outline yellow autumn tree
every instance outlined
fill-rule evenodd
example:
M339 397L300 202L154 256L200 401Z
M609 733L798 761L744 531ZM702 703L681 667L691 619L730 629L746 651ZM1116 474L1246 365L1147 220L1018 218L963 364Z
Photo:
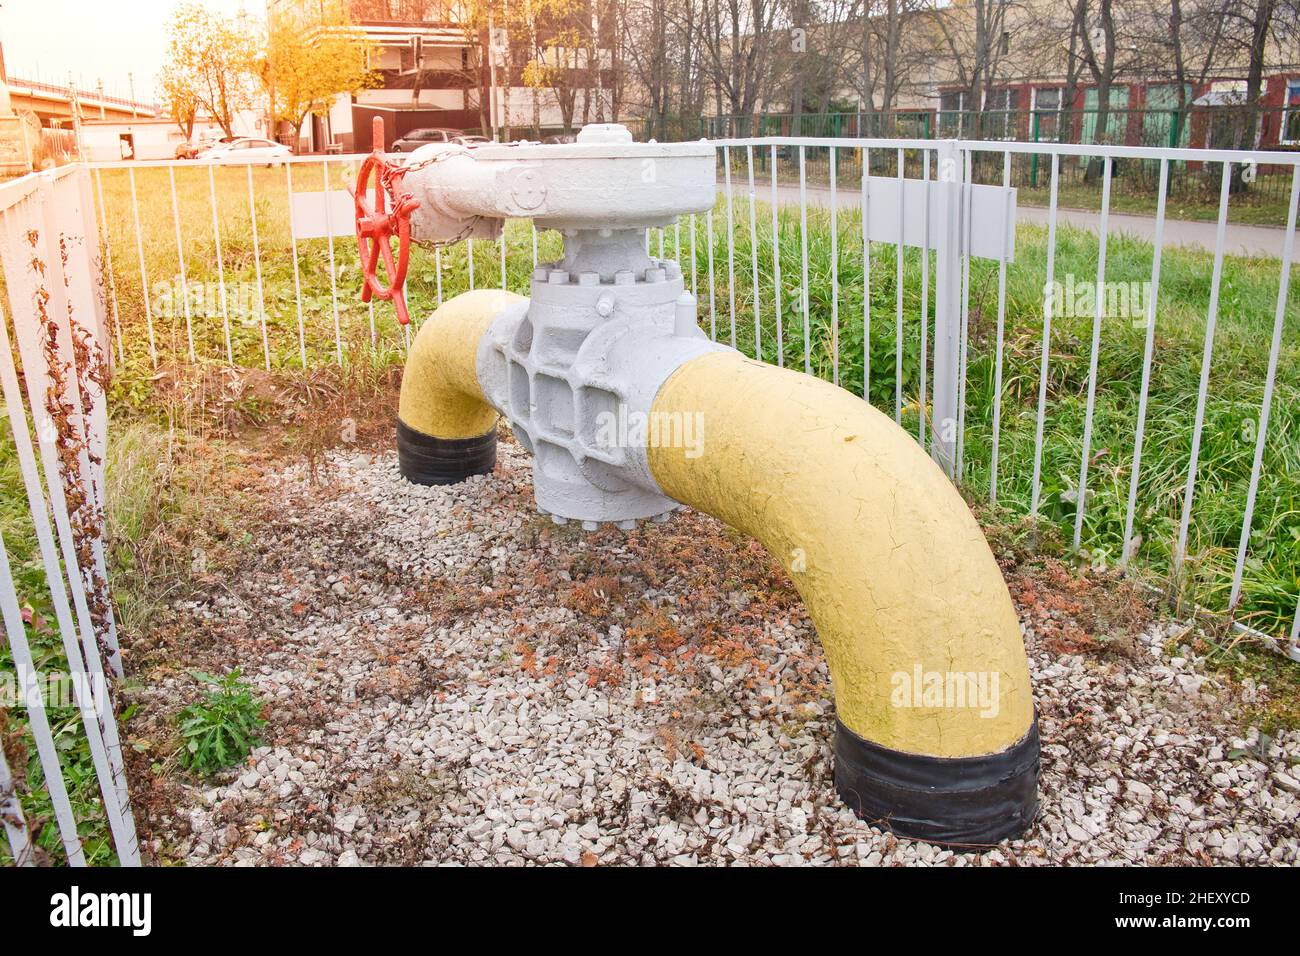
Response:
M323 115L339 94L354 94L375 84L375 77L367 68L367 44L365 35L352 24L341 8L319 12L308 20L291 9L283 9L270 17L264 58L259 73L271 103L275 120L289 123L293 129L293 143L297 143L302 125L311 114Z
M193 83L193 77L180 69L173 63L167 63L162 68L159 78L161 101L169 115L181 130L185 141L191 139L199 107L199 99Z
M194 112L206 112L220 125L226 135L232 135L236 113L252 107L256 84L255 68L260 38L245 18L227 16L209 10L200 4L191 2L178 7L168 24L167 58L162 73L163 90L173 114L184 127L186 115L192 127Z

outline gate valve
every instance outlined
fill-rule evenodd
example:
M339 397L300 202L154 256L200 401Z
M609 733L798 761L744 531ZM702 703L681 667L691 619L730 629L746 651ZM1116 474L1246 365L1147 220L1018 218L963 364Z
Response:
M406 170L402 165L388 161L384 156L384 121L377 115L373 122L373 152L362 162L354 192L356 233L364 279L361 297L363 302L369 302L373 296L392 302L400 325L409 324L409 316L404 297L403 288L408 266L410 239L410 215L419 205L419 200L401 189ZM378 264L382 256L388 282L385 286L378 277ZM373 201L367 201L368 179L374 172ZM394 234L398 242L396 255L391 245Z

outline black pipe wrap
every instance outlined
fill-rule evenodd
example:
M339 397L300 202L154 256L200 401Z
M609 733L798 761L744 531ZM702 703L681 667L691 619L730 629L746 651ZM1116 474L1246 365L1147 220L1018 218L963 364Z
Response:
M397 447L400 473L409 481L423 485L443 485L457 483L473 475L491 473L496 461L497 432L495 428L480 436L464 439L445 439L426 435L408 426L398 418L396 427Z
M1038 813L1037 788L1040 759L1040 744L1036 716L1027 736L1007 750L987 756L943 758L896 751L865 740L836 720L834 780L838 794L861 819L903 836L954 847L988 845L1023 835Z

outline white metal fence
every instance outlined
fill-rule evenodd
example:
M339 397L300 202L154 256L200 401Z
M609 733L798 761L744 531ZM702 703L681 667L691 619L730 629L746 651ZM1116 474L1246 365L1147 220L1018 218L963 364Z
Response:
M1300 155L986 142L771 138L718 141L719 204L646 236L652 253L679 261L710 335L764 361L790 365L856 391L912 431L943 468L991 500L1051 520L1077 550L1173 576L1212 554L1220 607L1276 648L1299 660L1300 493L1287 471L1299 458L1300 388L1283 357L1296 355L1299 321L1288 296L1300 182ZM85 679L78 701L118 854L124 864L138 860L112 703L111 676L120 672L102 542L106 365L128 379L147 382L158 370L212 364L283 373L359 361L398 361L409 340L385 304L362 304L348 186L362 157L300 157L271 168L178 162L92 164L41 174L0 187L0 236L10 312L27 392L25 403L6 331L0 350L6 402L39 553L69 669ZM513 222L500 241L413 251L407 293L417 323L445 298L484 284L525 292L535 264L560 254L560 237ZM1291 188L1273 258L1237 259L1230 216L1246 169L1286 177ZM1213 243L1199 252L1177 249L1169 232L1189 229L1168 215L1166 187L1173 167L1219 178ZM1115 170L1125 163L1154 164L1159 187L1143 245L1123 234L1136 220L1113 210ZM38 703L27 712L69 862L81 858L49 731ZM4 561L0 594L12 658L24 687L39 682L26 646L20 598ZM1060 202L1061 170L1070 163L1090 165L1099 207L1086 217ZM0 764L0 805L16 859L32 855L7 768ZM1241 447L1222 447L1219 385L1236 387ZM1147 293L1117 318L1104 295L1114 274L1131 283L1138 271ZM1214 378L1224 321L1231 326L1229 384ZM1066 280L1094 288L1087 311L1058 293ZM1030 215L1023 164L1030 160L1045 203ZM1195 355L1179 350L1192 331L1201 345ZM1132 371L1132 382L1108 378L1115 367ZM1185 365L1182 391L1165 379Z
M22 577L22 602L7 542L0 541L0 605L16 687L66 861L77 866L86 860L61 758L64 742L52 732L47 702L52 676L71 691L118 860L126 866L140 862L114 703L114 683L123 674L106 573L103 534L104 457L107 417L104 390L107 372L105 304L93 285L98 251L86 169L67 166L59 171L33 175L0 187L0 256L15 339L11 343L7 323L0 317L0 377L14 455L25 495L35 555L24 555L20 571L31 561L40 571ZM20 865L36 862L36 846L13 788L16 769L5 762L0 783L12 859ZM22 612L37 590L45 592L63 654L58 675L42 672L29 640L40 616ZM21 775L31 781L37 774L23 766Z

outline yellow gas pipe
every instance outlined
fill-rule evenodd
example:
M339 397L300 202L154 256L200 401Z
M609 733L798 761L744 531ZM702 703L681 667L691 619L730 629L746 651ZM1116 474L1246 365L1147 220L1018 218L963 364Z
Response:
M909 836L955 845L989 844L1024 832L1035 815L1039 744L1020 625L1001 574L977 523L954 486L911 437L871 405L828 383L721 350L685 362L660 387L651 412L669 422L698 415L704 439L691 447L649 447L649 468L662 493L754 536L786 567L816 627L831 673L838 719L835 774L838 793L863 817ZM509 293L479 290L450 300L425 323L413 344L402 386L398 430L410 462L412 437L439 462L435 482L483 472L482 444L495 441L496 412L484 401L474 366L479 341L494 317L527 301Z

